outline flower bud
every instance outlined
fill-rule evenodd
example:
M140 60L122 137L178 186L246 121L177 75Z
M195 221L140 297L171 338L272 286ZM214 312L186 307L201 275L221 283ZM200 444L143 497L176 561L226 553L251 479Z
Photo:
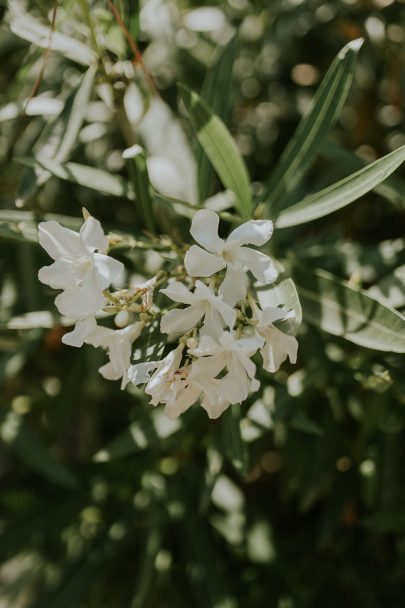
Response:
M114 321L115 325L119 328L123 328L124 327L128 324L129 320L129 314L127 310L120 310L122 311L118 312L114 319Z

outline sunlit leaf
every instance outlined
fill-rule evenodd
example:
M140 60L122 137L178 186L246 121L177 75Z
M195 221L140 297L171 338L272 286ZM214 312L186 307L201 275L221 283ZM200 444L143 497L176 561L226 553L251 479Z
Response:
M368 165L352 175L345 178L313 195L309 196L299 203L288 208L281 213L277 221L277 228L285 228L300 225L321 218L346 206L374 188L383 181L400 166L405 159L405 145L384 157Z
M208 69L201 91L201 97L218 117L225 122L230 108L232 83L233 66L235 59L237 48L237 39L234 35L225 47L220 49L220 54ZM200 147L197 154L198 170L198 179L200 202L204 202L210 194L214 177L214 172L209 160L202 147Z
M401 353L405 353L405 317L373 299L364 291L352 287L344 281L333 275L324 271L318 270L313 271L297 266L293 273L303 310L303 317L306 321L316 325L325 331L334 335L343 337L356 344L373 349L384 351Z
M236 199L235 204L241 216L250 218L252 210L252 203L250 189L249 178L245 164L228 130L220 119L216 116L199 95L183 85L179 85L183 101L186 107L198 139L205 152L218 174L224 186L234 192Z
M267 188L266 200L273 215L285 207L286 200L298 185L318 153L322 144L338 118L347 97L352 81L356 58L364 40L358 39L350 42L341 50L330 67L315 95L309 110L300 122L296 130L272 172Z

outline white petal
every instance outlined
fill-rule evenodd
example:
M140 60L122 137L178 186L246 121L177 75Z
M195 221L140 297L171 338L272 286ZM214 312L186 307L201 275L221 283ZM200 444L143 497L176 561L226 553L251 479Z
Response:
M228 265L224 280L220 287L220 293L226 303L233 307L241 300L243 300L246 296L248 285L248 280L246 274L243 270L235 269L229 266Z
M55 304L58 310L61 314L74 319L81 319L91 314L95 314L97 312L104 306L105 299L103 295L86 286L67 290L58 295L55 299Z
M253 249L246 247L241 247L237 258L244 263L253 274L257 280L265 284L269 284L275 281L278 275L278 273L273 262L269 256Z
M101 276L107 283L106 287L119 278L124 269L124 265L119 261L109 256L95 252L94 257L94 263L97 271Z
M231 232L227 240L228 241L238 243L239 245L250 244L257 246L261 246L270 240L274 229L272 221L268 220L249 220L249 221L239 226Z
M196 283L196 288L193 295L198 299L204 301L208 307L206 315L205 323L207 323L211 317L215 317L214 310L221 315L224 324L231 328L234 326L236 319L236 311L223 301L222 297L216 296L213 290L208 287L202 282L197 280ZM216 318L214 322L216 323Z
M150 379L150 373L160 365L160 361L156 361L152 362L146 362L140 363L130 366L127 372L127 377L129 381L135 385L139 385L147 383Z
M76 347L82 347L88 335L94 331L96 327L96 319L92 316L90 316L78 321L75 326L73 330L66 334L62 337L62 341L64 344Z
M243 350L243 351L247 357L252 357L256 352L263 344L265 340L261 336L256 334L253 334L249 336L243 337L236 341L239 350Z
M234 309L223 301L221 297L216 297L213 304L218 312L221 316L225 324L231 329L234 327L236 320L237 313Z
M118 370L115 368L111 361L99 368L99 372L105 379L110 380L117 380L121 378L123 374Z
M248 396L251 383L244 369L240 364L234 363L227 373L219 382L218 393L225 399L234 404L243 402Z
M171 281L166 288L160 290L160 292L164 294L172 300L176 302L187 304L192 304L195 298L194 298L193 294L189 291L185 285L178 281Z
M206 357L210 355L215 355L220 354L222 349L218 344L212 337L206 335L202 336L197 347L189 349L190 354L199 357ZM195 369L195 365L194 363L192 369Z
M274 307L270 306L263 309L260 320L260 325L264 325L267 326L272 324L277 321L292 318L296 315L294 311L289 311L283 307Z
M101 251L105 251L108 247L108 240L105 235L99 221L93 217L88 217L82 226L80 230L80 237L85 247L91 251L97 250Z
M71 230L61 226L57 221L48 221L46 222L41 222L38 226L38 236L40 245L45 249L49 256L56 260L62 257L67 257L80 255L86 252L80 240L79 234Z
M74 275L60 262L58 260L52 264L41 268L38 273L38 279L43 283L55 289L62 289L73 288L77 286L77 281Z
M108 348L109 344L114 333L113 329L101 326L97 326L86 338L86 343L91 345L97 348L99 347Z
M295 337L285 334L273 326L264 331L266 342L261 351L263 362L263 368L269 372L274 372L278 370L281 364L285 361L288 356L291 363L296 363L298 346L298 343Z
M204 277L208 277L224 268L225 266L225 262L221 256L211 253L209 253L200 247L195 245L193 245L187 252L184 259L186 270L189 275L195 277L199 276Z
M201 391L197 388L189 385L178 394L176 396L175 400L169 403L167 403L164 412L168 418L173 419L177 417L189 409L197 400Z
M203 209L196 212L193 217L190 233L192 235L196 242L212 253L220 253L222 249L224 242L218 235L219 217L215 211L208 209Z
M204 322L200 330L200 336L209 336L215 339L219 339L219 338L223 332L224 324L222 318L214 307L209 306L204 318Z
M163 333L171 334L180 333L184 333L195 327L202 317L204 313L204 309L200 304L195 304L184 309L175 309L170 311L163 316L161 320L160 328Z
M229 407L230 403L229 401L218 395L207 394L202 398L201 405L206 411L210 419L216 419L220 417L225 410Z

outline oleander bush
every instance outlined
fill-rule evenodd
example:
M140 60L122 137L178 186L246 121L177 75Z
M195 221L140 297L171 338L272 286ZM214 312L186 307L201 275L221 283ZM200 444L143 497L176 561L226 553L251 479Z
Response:
M405 479L403 474L405 410L405 281L404 210L405 16L400 0L210 0L9 1L0 5L0 305L0 608L341 608L398 608L405 603Z

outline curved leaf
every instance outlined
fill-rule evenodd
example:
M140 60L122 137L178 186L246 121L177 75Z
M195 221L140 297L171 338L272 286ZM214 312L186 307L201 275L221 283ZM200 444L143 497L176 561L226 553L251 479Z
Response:
M237 39L235 35L222 50L218 58L208 69L201 91L201 96L213 111L224 121L226 121L230 105L233 66L236 54L237 46ZM200 202L204 202L210 194L213 182L214 172L208 158L203 149L200 147L197 154L198 168L198 182L200 198Z
M400 166L405 159L405 146L402 146L395 151L368 165L359 171L308 197L299 203L290 207L281 213L277 221L277 228L285 228L300 225L321 218L346 206L374 188L384 180Z
M116 175L111 174L106 171L93 167L72 162L62 163L48 159L37 159L30 157L20 157L15 160L21 163L39 170L47 170L54 176L73 183L96 190L103 194L120 197L127 198L134 200L134 194L132 189L128 183L123 179Z
M267 188L267 201L272 214L284 207L286 198L296 187L310 166L329 132L334 125L344 104L352 82L356 58L364 40L358 39L350 42L341 50L330 67L315 95L310 110L302 119L272 173Z
M303 310L304 319L331 334L341 336L354 343L369 348L388 352L405 353L405 317L370 297L365 291L351 287L344 281L326 271L304 269L300 264L293 269L293 275L298 291Z

